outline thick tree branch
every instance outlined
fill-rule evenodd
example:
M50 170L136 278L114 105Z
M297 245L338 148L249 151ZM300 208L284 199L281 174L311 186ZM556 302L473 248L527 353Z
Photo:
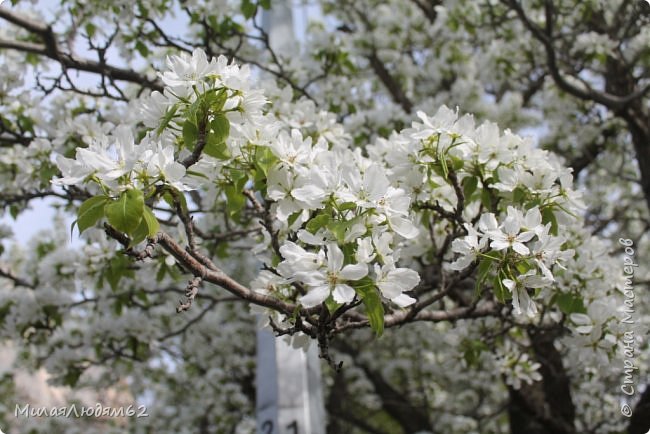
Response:
M431 431L432 425L426 411L410 402L406 394L402 393L390 384L381 374L359 358L355 357L357 353L352 347L345 342L338 341L337 348L349 355L354 359L354 363L363 371L365 375L372 384L381 401L383 409L408 433L413 433L421 431Z
M274 297L267 296L256 292L242 285L219 269L206 266L180 245L170 236L164 232L160 232L155 236L150 239L150 243L157 243L177 260L185 269L196 277L200 277L204 281L212 283L225 289L229 292L243 300L245 300L257 305L270 308L289 316L297 311L306 316L316 313L320 310L320 307L309 309L302 309L295 304L284 302ZM130 240L126 236L105 223L105 229L108 235L120 242L123 246L128 246Z
M628 434L647 434L648 430L650 430L650 385L646 385L646 388L634 409L633 414L630 420L628 428Z
M382 61L378 57L376 51L373 50L369 56L368 54L368 59L373 70L378 77L392 96L393 100L403 108L406 113L411 113L413 106L413 104L404 92L400 84L390 73Z
M501 0L513 9L526 29L529 30L535 39L542 43L545 49L548 69L554 81L560 89L570 94L583 100L597 102L612 109L619 109L648 93L650 90L650 85L637 90L625 96L619 96L603 91L598 91L594 89L586 82L582 81L584 88L578 87L568 81L562 73L558 64L556 51L554 45L552 34L552 25L554 18L554 11L552 3L548 0L545 2L546 24L546 28L543 29L533 23L525 12L521 4L516 0Z

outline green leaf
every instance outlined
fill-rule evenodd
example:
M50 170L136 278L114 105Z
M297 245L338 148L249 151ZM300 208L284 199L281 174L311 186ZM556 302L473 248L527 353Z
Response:
M96 26L92 23L91 24L90 22L85 24L85 29L87 34L91 39L95 34L96 30Z
M76 386L80 378L83 371L81 369L74 367L69 367L69 369L63 377L63 385L67 386L72 387Z
M551 228L549 232L553 235L557 236L558 232L558 223L552 208L550 207L546 207L541 210L542 219L542 223L545 224L551 223Z
M476 283L475 287L476 297L479 298L482 293L482 288L483 284L487 278L489 272L491 268L493 261L490 257L484 257L480 262L478 267L478 271Z
M325 304L330 314L331 315L335 313L338 308L343 305L336 302L331 295L325 300Z
M178 200L180 206L183 213L188 213L188 210L187 201L184 193L178 190L175 190L177 194L175 196L175 200Z
M476 366L479 361L481 353L489 349L485 343L480 340L473 340L465 339L461 344L460 348L463 352L463 356L468 366Z
M229 137L230 131L230 123L226 116L222 113L216 115L210 123L211 129L211 134L214 134L216 143L220 143L225 141Z
M208 94L205 93L198 95L196 100L192 104L188 106L184 113L184 119L197 126L201 123L205 124L206 118L208 113L206 99Z
M578 313L586 313L586 308L585 308L583 299L579 296L568 293L562 293L556 296L556 302L561 311L565 314Z
M118 285L122 277L128 277L132 278L135 276L134 271L130 268L131 264L130 260L125 255L120 255L112 258L109 263L108 268L104 274L105 277L113 291L118 290Z
M349 226L347 221L332 220L327 224L327 228L332 232L336 239L339 243L343 243L344 241L346 231Z
M233 216L243 209L245 205L246 201L246 197L242 194L241 190L238 189L234 186L228 186L224 189L227 199L226 209L232 217Z
M313 218L307 223L306 228L310 233L314 234L320 229L325 226L329 223L331 219L330 215L326 214L320 214Z
M49 323L51 321L58 325L62 323L63 318L62 314L57 305L48 304L48 305L43 306L43 311L47 318Z
M508 289L503 285L502 280L502 271L499 271L493 280L493 288L494 294L496 298L500 303L506 303Z
M242 0L241 10L245 18L248 19L252 18L255 15L257 7L255 3L250 0Z
M230 170L230 175L232 183L236 190L241 192L244 188L248 180L247 172L238 169Z
M516 263L515 267L520 274L524 274L528 271L534 267L527 261L521 261Z
M490 193L488 189L487 188L483 188L481 192L481 202L486 209L491 210L492 208L492 198Z
M146 44L143 43L142 40L138 39L135 46L136 50L145 58L149 56L150 52Z
M327 228L333 233L337 240L341 245L345 243L345 237L347 230L353 226L356 222L360 220L361 216L357 216L357 217L347 220L342 221L338 220L330 220L327 224Z
M203 150L205 154L217 159L222 160L228 160L231 156L228 149L226 144L224 141L218 142L214 134L209 134L207 140L206 144Z
M183 136L184 144L188 149L193 150L198 138L198 129L196 125L189 119L184 122L182 132Z
M384 310L379 293L374 287L369 288L363 287L357 288L357 291L362 298L371 327L378 337L382 336L384 329Z
M274 165L277 160L277 158L268 147L258 146L260 147L256 147L255 154L255 164L257 169L263 173L264 177L266 177L270 168Z
M206 102L208 106L212 113L216 113L222 111L223 108L228 98L227 92L223 89L222 89L206 94Z
M20 210L18 206L14 205L10 205L9 207L9 211L11 216L14 220L16 220L18 215L20 212Z
M152 211L148 206L144 206L143 219L145 222L148 230L147 235L151 237L155 236L160 229L160 225L156 217Z
M121 299L117 298L113 304L112 309L113 307L113 313L117 316L121 316L121 315L123 311L123 302Z
M124 192L120 195L119 199L106 205L104 211L109 223L118 230L130 235L139 226L144 210L144 199L142 191L133 189Z
M449 155L449 158L451 162L452 167L454 171L458 171L464 167L464 160L453 156Z
M206 180L210 180L210 178L208 176L203 173L191 170L186 170L186 175L202 178Z
M174 200L172 194L168 191L166 191L162 196L163 200L167 203L170 208L173 209L175 208Z
M165 113L165 114L161 120L161 121L160 125L156 131L156 135L160 135L169 124L174 117L176 116L176 112L178 108L178 106L179 105L175 104L169 108Z
M472 194L476 191L478 184L478 178L474 176L470 176L463 179L462 183L464 196L467 202L471 198Z
M156 274L156 281L159 283L164 279L167 269L168 268L164 261L163 261L159 267L159 268Z
M167 187L165 192L162 197L165 201L170 207L170 208L175 210L177 205L177 201L181 208L182 212L187 213L188 211L186 199L184 193L172 187Z
M104 215L104 207L109 200L108 196L102 195L95 196L88 199L82 203L78 210L76 223L80 234L88 228L94 226Z
M343 212L343 211L352 210L357 208L357 204L354 202L345 202L337 206L338 211Z
M523 203L523 202L527 195L525 189L519 186L514 189L513 194L513 201L516 203Z
M131 241L129 244L129 248L135 246L141 242L144 241L148 234L148 229L146 221L143 219L141 219L140 223L133 233Z
M266 10L269 10L271 7L271 0L260 0L259 2L260 6Z
M293 225L301 215L301 212L295 212L288 217L288 225L289 227L293 226Z

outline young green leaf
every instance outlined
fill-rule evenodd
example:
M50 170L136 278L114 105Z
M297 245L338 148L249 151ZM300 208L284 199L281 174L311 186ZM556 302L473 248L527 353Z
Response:
M325 300L325 304L330 314L331 315L335 313L338 308L343 305L336 302L331 295Z
M467 202L470 199L472 195L476 190L478 185L478 178L475 176L471 176L463 179L462 183L464 196Z
M252 18L255 15L257 7L255 3L253 1L249 0L242 0L241 10L245 18L248 19Z
M372 287L360 286L355 288L357 292L362 298L371 327L378 337L382 336L384 329L384 310L380 295L374 285Z
M226 209L232 217L237 213L243 209L246 203L246 198L239 189L233 186L229 186L224 189L227 199Z
M178 104L175 104L168 108L164 115L160 121L160 126L157 128L156 133L157 135L161 135L163 131L167 128L169 124L176 115L176 112L178 108Z
M150 52L150 51L146 44L144 43L139 39L138 39L135 46L136 50L145 58L149 56Z
M149 207L145 205L143 211L143 220L146 224L147 228L147 236L151 237L155 236L160 229L160 225L156 217L152 211Z
M119 199L110 203L106 204L104 211L109 223L117 229L130 235L139 226L144 210L144 199L142 191L133 189L124 192L120 195Z
M207 155L220 160L226 160L230 158L230 154L227 147L226 143L223 141L218 141L215 135L212 133L208 135L205 147L204 146L203 152Z
M480 298L482 291L482 287L488 276L489 271L490 271L493 260L491 257L484 257L480 262L478 267L478 271L475 288L476 297Z
M499 270L499 271L493 280L493 289L495 297L499 302L505 304L508 299L510 298L509 291L503 284L502 280L508 278L507 274L503 270Z
M88 228L96 224L98 220L104 216L104 207L109 198L103 194L98 196L95 196L88 199L82 203L78 210L76 223L80 234Z
M133 247L144 241L148 234L148 229L147 224L144 218L142 218L137 228L133 232L131 236L131 242L129 243L129 247Z
M542 223L545 224L551 223L551 228L549 232L553 235L557 236L558 232L558 223L552 208L550 207L544 207L541 213L542 217Z
M265 178L268 174L268 170L274 165L277 160L277 158L268 147L258 146L255 151L255 163L256 167L263 175Z
M182 132L183 136L184 144L188 149L193 150L197 140L198 136L198 129L196 125L189 119L184 122Z
M321 228L325 226L330 222L331 218L328 214L320 214L313 218L307 223L306 228L310 233L314 234Z
M555 301L562 312L566 314L577 313L586 313L586 309L584 305L584 300L579 296L568 293L562 293L557 296Z
M214 134L216 143L224 142L229 136L230 132L230 123L226 116L222 113L218 113L210 123L212 129L211 134Z

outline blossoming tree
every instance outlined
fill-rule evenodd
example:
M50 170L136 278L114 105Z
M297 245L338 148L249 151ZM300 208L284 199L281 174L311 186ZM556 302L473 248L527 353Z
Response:
M27 246L13 246L2 255L0 305L2 338L22 347L22 366L45 367L57 382L73 387L107 388L127 378L133 395L152 397L148 418L84 425L73 419L22 420L3 415L0 422L39 432L109 432L251 432L254 313L261 314L268 327L297 346L316 345L327 364L329 432L408 433L416 432L645 433L650 427L646 345L647 270L643 270L650 189L649 112L650 8L640 2L504 1L322 1L322 20L312 23L295 53L274 52L259 17L272 1L194 1L111 2L66 1L34 8L15 1L0 7L0 81L1 205L13 219L42 197L57 210L56 231L39 233ZM7 376L2 390L5 403L14 400Z

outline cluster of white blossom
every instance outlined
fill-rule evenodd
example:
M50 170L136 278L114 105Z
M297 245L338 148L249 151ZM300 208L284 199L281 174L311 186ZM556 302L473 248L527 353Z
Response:
M518 315L524 312L530 316L535 316L537 312L536 304L529 297L527 288L542 288L552 285L555 280L550 268L556 265L563 268L560 260L571 258L574 253L573 249L561 249L566 239L548 234L552 224L541 225L542 217L538 207L532 208L526 212L525 216L516 208L509 206L506 217L499 226L493 213L483 214L477 224L477 228L464 224L469 235L453 241L452 251L461 255L449 268L456 270L463 270L473 263L480 257L491 252L504 252L527 264L531 261L538 270L531 269L513 279L504 277L501 282L511 292L514 311Z
M369 150L370 155L385 162L390 181L407 191L417 200L415 207L422 210L434 207L461 220L467 235L453 240L452 251L460 255L448 266L452 270L463 270L480 261L492 261L499 277L496 285L503 285L510 293L515 313L535 316L537 309L526 288L541 288L553 284L554 278L551 268L556 265L561 267L561 261L573 256L574 250L565 246L566 237L560 233L566 228L557 222L570 223L581 204L578 195L571 187L571 175L548 153L536 148L528 141L507 131L502 136L495 124L485 123L477 128L471 116L458 117L456 112L444 107L432 118L418 112L423 123L414 123L413 127L391 137L387 140L380 139ZM496 202L495 212L488 212Z
M79 184L87 180L93 180L108 191L119 192L128 188L147 188L161 181L180 189L185 189L181 181L185 173L185 168L175 160L173 147L163 145L152 140L144 140L137 145L129 127L117 127L111 135L93 139L87 148L77 148L75 159L58 156L56 161L63 177L54 182L60 185L72 185Z
M166 86L164 93L155 92L142 104L145 123L152 131L137 145L129 129L117 127L110 136L93 139L88 148L78 148L75 160L59 156L57 162L64 176L58 183L71 185L94 181L111 192L134 188L146 189L160 181L180 190L188 189L188 177L195 178L189 184L196 188L212 184L231 187L236 171L247 171L242 188L250 177L251 161L255 161L264 149L268 148L265 199L274 202L271 209L282 226L297 233L302 246L287 240L279 250L285 260L277 267L285 285L298 281L307 286L309 292L300 299L304 306L313 306L324 301L332 294L337 303L351 302L356 292L347 282L358 282L369 274L384 296L403 307L416 301L402 293L413 288L420 281L416 272L395 266L400 255L394 237L413 238L419 233L409 218L410 199L402 189L391 186L384 169L361 154L328 142L327 135L305 138L297 128L275 134L284 125L272 117L262 113L261 107L267 102L260 91L249 89L249 69L227 64L224 56L209 62L202 51L196 50L192 56L172 56L168 61L169 71L160 75ZM191 139L206 141L209 147L211 135L223 135L215 146L226 145L221 149L207 149L189 175L178 161L190 156Z

